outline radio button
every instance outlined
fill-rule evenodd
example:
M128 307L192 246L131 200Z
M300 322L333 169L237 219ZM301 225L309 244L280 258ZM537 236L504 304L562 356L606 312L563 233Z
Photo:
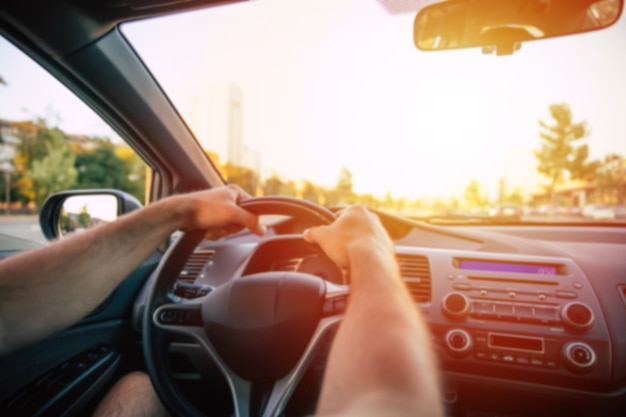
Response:
M566 325L572 330L584 331L592 327L594 323L594 314L590 307L583 303L579 302L570 302L561 309L560 315Z
M571 291L560 290L556 291L556 296L557 298L568 299L575 299L577 298L577 294L576 293L572 291Z
M469 283L460 283L458 282L453 284L453 289L461 291L468 291L472 289L471 284Z
M556 322L556 309L547 307L535 307L535 319L543 323L552 323Z
M585 372L590 371L596 363L596 355L593 349L587 344L580 342L570 342L563 347L563 356L570 368L576 371Z
M509 354L506 354L502 356L502 361L505 362L511 363L515 362L515 358L513 355Z
M483 351L476 351L475 354L475 358L481 360L486 360L487 358L487 352Z
M469 314L470 310L470 302L467 296L461 293L457 292L453 292L446 295L443 299L441 305L442 310L445 315L452 319L459 320L463 319Z
M476 317L485 318L491 318L495 317L495 307L494 303L488 302L474 302L472 305L472 312Z
M516 361L516 363L523 365L528 365L530 362L529 358L525 356L517 356Z
M498 318L512 318L514 315L513 305L511 304L496 303L495 306L495 313Z
M452 329L447 332L444 337L444 341L449 352L454 355L459 356L464 356L470 353L472 346L472 339L470 335L466 331L459 329Z
M525 321L531 321L534 317L533 308L530 306L520 305L516 305L514 306L515 316L516 316L518 320Z
M477 333L475 336L475 343L477 348L486 348L487 346L488 338L487 340L487 335L484 333Z
M577 346L573 348L572 347L571 353L572 357L576 363L580 363L585 364L591 361L592 359L592 355L590 351L590 350L583 346Z
M558 368L558 362L553 360L549 360L547 361L546 362L546 367L554 369Z

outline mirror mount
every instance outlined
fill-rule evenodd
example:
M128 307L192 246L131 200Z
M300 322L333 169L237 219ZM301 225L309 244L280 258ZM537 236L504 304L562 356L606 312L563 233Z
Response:
M39 218L42 232L48 240L61 239L67 230L63 230L63 220L67 221L68 217L64 212L66 208L66 203L72 199L93 199L104 198L113 199L115 207L112 209L115 213L110 213L114 218L133 211L143 206L134 196L122 191L113 189L94 189L90 190L72 190L64 191L53 194L47 198L42 207ZM90 217L86 207L80 209L85 212L77 215ZM82 227L88 227L86 224Z

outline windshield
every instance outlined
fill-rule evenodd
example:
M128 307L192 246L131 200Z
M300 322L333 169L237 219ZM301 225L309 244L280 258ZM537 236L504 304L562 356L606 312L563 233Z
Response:
M483 55L480 48L429 52L420 51L413 45L413 23L420 6L429 3L373 0L264 0L234 4L125 24L122 29L227 181L238 183L253 195L278 194L298 196L330 206L361 203L414 218L445 219L498 219L509 221L582 222L625 222L626 120L626 20L622 17L614 26L597 32L524 43L519 51L507 56ZM548 140L564 128L576 132L566 156L567 168L558 165Z

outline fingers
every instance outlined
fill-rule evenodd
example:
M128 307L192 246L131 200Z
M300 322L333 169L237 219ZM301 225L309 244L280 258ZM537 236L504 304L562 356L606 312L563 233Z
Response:
M234 184L226 186L234 200L236 207L231 221L234 223L240 224L245 227L251 232L260 236L264 235L267 230L266 226L260 223L258 216L257 216L246 210L238 206L240 202L251 197L248 193L238 186Z
M303 232L303 238L306 242L311 243L318 243L319 241L319 236L321 227L322 228L326 226L317 226L319 227L314 227L307 229Z
M229 190L234 198L235 203L239 203L242 201L251 197L247 192L237 185L235 184L230 184L225 187L225 188Z
M233 223L239 224L247 228L251 232L260 236L263 236L267 230L266 226L261 223L258 216L236 205L233 221Z

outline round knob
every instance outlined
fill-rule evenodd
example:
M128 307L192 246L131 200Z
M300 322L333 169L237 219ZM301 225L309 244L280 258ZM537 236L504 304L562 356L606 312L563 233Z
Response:
M576 331L582 331L587 330L593 326L594 322L594 314L590 307L583 303L579 302L571 302L562 307L560 314L565 325L569 328Z
M448 294L443 298L442 302L441 307L445 315L452 319L459 320L465 318L469 314L470 310L470 302L468 297L461 293L454 292Z
M590 370L597 363L596 355L593 349L587 344L580 342L570 342L563 347L563 355L566 363L572 370L585 372Z
M459 329L453 329L448 331L445 335L444 339L446 346L450 353L455 355L462 356L469 354L472 348L472 339L469 333L463 330Z

